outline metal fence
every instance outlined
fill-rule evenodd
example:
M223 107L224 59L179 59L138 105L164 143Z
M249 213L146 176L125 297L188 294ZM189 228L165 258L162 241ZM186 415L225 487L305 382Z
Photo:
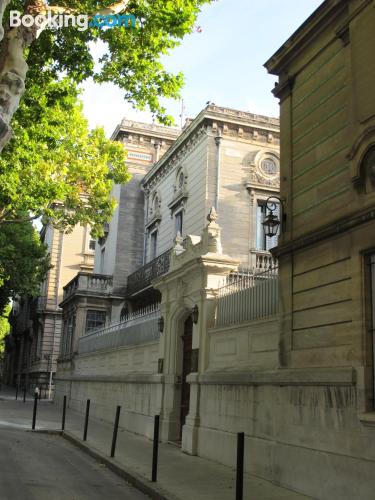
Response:
M215 326L226 326L237 323L269 317L278 314L278 283L279 285L277 268L271 268L266 271L261 273L255 273L251 270L242 269L235 273L230 274L226 279L225 284L219 288L216 311Z
M158 325L158 319L160 316L160 304L153 304L153 305L128 315L119 322L113 323L103 328L93 331L79 339L79 353L81 354L133 345L137 345L158 340L160 336Z

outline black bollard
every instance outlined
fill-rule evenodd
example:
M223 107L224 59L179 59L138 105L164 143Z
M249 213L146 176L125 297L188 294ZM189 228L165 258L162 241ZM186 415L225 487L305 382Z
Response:
M18 398L18 394L19 386L17 383L16 388L16 394L15 398L17 401Z
M25 404L26 400L26 384L24 387L23 397L23 401Z
M116 411L115 421L114 426L112 442L111 451L110 457L111 455L112 459L115 455L116 444L117 438L118 429L121 406L117 406Z
M67 398L68 397L64 396L63 400L63 404L62 421L62 431L66 430L65 429L66 410L66 406Z
M157 415L154 418L154 428L153 449L152 470L152 482L156 482L157 480L158 457L159 432L159 429L160 417L161 416Z
M237 461L236 484L236 500L243 500L243 487L244 465L244 441L245 433L237 433Z
M85 423L84 428L83 441L86 441L87 439L87 434L89 417L90 405L90 400L88 399L87 401L86 408Z
M35 393L34 398L33 416L32 423L32 430L35 430L36 422L37 407L38 401L38 393Z

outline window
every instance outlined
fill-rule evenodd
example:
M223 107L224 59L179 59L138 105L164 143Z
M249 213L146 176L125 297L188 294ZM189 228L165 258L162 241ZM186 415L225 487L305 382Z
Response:
M67 318L64 322L63 331L63 336L61 344L61 354L62 356L66 356L71 354L72 348L73 337L75 325L75 316L73 315Z
M156 229L155 231L151 233L150 238L150 256L151 260L155 259L157 255L157 241L158 233Z
M86 333L90 333L89 332L105 326L106 318L106 312L104 311L92 310L88 310L86 316L86 327L85 329Z
M183 223L183 212L181 209L181 211L175 214L175 236L176 234L176 237L179 232L181 236L182 235Z
M180 172L178 179L178 185L179 189L183 189L182 188L184 184L185 178L183 172Z
M272 176L277 174L278 170L277 165L274 159L269 157L267 157L261 161L261 168L263 172L267 175L271 175Z
M366 296L365 294L366 304L366 330L368 334L366 341L367 346L366 349L366 365L371 369L365 371L368 373L367 378L367 382L369 389L366 393L368 394L368 399L366 407L366 411L375 411L375 252L366 256L365 263L366 273L365 278Z
M256 228L257 232L256 237L256 249L258 250L267 251L274 247L276 247L278 243L278 235L272 238L266 237L262 223L264 222L266 214L270 213L269 212L264 201L258 201L257 207ZM276 204L276 209L273 213L279 217L280 217L280 209L279 204Z
M94 251L95 251L96 243L96 241L92 239L90 239L89 244L89 250Z

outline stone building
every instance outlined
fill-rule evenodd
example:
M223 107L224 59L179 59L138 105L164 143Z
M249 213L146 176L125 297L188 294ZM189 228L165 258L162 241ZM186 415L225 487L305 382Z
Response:
M281 239L273 254L279 259L280 275L246 283L240 273L235 281L233 274L241 258L240 251L236 259L224 255L221 248L226 246L224 225L212 210L203 232L175 241L168 270L152 282L161 295L161 307L139 317L131 316L119 329L81 338L74 371L59 376L58 398L70 393L72 407L83 408L86 396L105 405L94 408L97 416L108 419L107 408L123 405L120 426L151 437L153 414L161 414L162 440L180 440L183 451L234 466L236 432L246 432L245 467L252 474L320 500L373 500L375 484L374 409L374 253L375 183L374 179L375 137L375 100L373 90L375 78L375 0L326 0L265 65L269 72L280 77L274 91L281 104L281 197L283 201ZM160 188L161 201L168 206L176 193L166 200ZM220 279L228 274L227 286L221 287ZM151 182L156 166L145 179Z
M374 497L375 457L374 446L374 320L375 184L374 175L375 153L375 99L373 89L375 78L375 2L360 0L326 0L266 64L268 71L280 77L273 94L280 99L282 139L281 144L281 195L284 200L286 220L279 245L274 253L280 261L281 299L282 304L279 352L281 373L293 374L294 384L281 391L285 418L279 418L278 427L283 429L284 446L278 446L288 459L278 462L278 476L274 479L320 499L369 499ZM277 434L270 432L271 439L277 439Z
M128 152L127 163L128 171L132 177L126 185L114 185L112 195L118 203L111 221L105 226L105 235L96 243L94 273L90 276L80 273L65 282L64 293L60 304L63 311L64 326L60 354L60 371L70 367L72 358L78 349L78 340L77 331L81 335L115 320L119 320L123 312L128 275L143 265L144 217L144 196L141 186L142 180L152 166L171 146L180 134L180 129L131 121L124 119L114 132L111 139L122 142Z
M108 228L108 234L96 247L94 275L88 280L79 274L71 283L66 285L62 305L66 322L66 334L62 343L62 357L67 359L65 367L69 372L71 355L77 353L79 337L92 330L119 321L128 314L159 303L162 295L152 285L152 281L169 271L171 251L177 236L182 241L190 234L200 234L207 224L206 218L211 206L215 206L222 222L224 252L238 260L242 267L260 272L275 264L268 247L276 245L276 241L265 241L262 222L266 213L265 201L279 190L279 132L277 119L220 107L210 104L181 131L155 126L124 122L116 130L112 138L122 141L129 152L128 161L133 180L124 186L113 186L119 201L118 207ZM153 148L146 152L149 145Z
M91 412L95 417L112 420L113 405L122 405L120 426L147 436L152 436L153 415L161 413L162 440L178 442L184 452L217 458L222 451L221 460L232 463L233 434L244 420L242 413L229 419L217 411L216 391L222 392L223 408L230 411L237 385L244 384L243 395L250 401L251 391L246 374L248 370L276 369L278 365L277 275L274 270L275 262L268 249L278 242L265 240L262 223L267 214L266 199L279 193L279 137L278 120L209 104L200 114L185 127L175 142L141 180L145 201L142 210L143 264L122 269L112 251L121 240L134 244L133 233L109 229L107 239L97 244L95 270L117 274L125 287L113 292L114 275L96 274L86 281L79 275L65 286L62 305L65 325L62 345L70 345L70 351L61 353L57 376L57 401L67 394L70 407L83 411L87 397L91 400ZM122 217L136 217L130 208L114 217L114 227L123 227ZM117 251L125 263L135 260L130 254L127 260L123 249ZM248 410L248 403L241 400L236 412ZM229 444L227 450L217 450L219 445ZM139 215L139 204L134 204L134 210ZM217 431L211 431L211 419Z
M56 370L56 361L59 355L62 320L62 311L59 305L63 297L63 286L79 272L86 276L91 274L94 263L95 240L91 239L89 228L76 226L72 233L66 234L50 226L45 226L41 232L41 239L47 245L50 256L51 268L48 273L46 280L42 283L40 296L36 299L23 297L14 303L10 319L11 325L11 332L7 340L6 348L5 371L6 382L12 385L27 386L30 390L37 386L41 389L42 398L51 397L54 389L54 377Z

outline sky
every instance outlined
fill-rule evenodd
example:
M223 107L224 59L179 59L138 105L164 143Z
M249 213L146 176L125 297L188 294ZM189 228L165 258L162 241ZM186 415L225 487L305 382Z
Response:
M194 33L183 39L181 46L173 50L169 56L162 58L167 71L176 72L182 71L185 76L185 85L181 92L185 109L184 116L194 118L209 101L218 105L270 116L278 116L279 110L278 101L270 94L277 77L268 74L263 65L316 8L321 4L322 0L220 0L204 7L197 22L197 28ZM83 86L83 94L84 112L91 127L103 126L109 137L122 118L148 122L152 121L151 113L134 110L123 98L123 92L111 84L98 85L88 80ZM163 100L168 113L174 117L176 125L180 125L181 101ZM94 50L98 56L105 47L97 47Z

